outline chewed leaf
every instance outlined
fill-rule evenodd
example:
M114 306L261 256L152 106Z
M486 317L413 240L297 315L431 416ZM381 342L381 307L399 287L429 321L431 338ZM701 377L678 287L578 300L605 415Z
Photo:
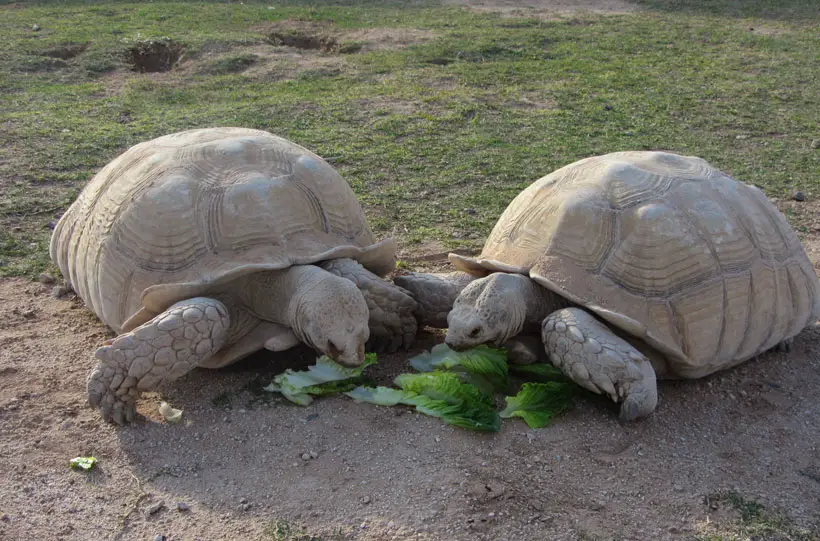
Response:
M175 409L166 402L163 401L159 407L159 412L166 421L172 423L177 423L181 421L183 411L179 409Z
M306 371L294 371L289 369L275 377L273 382L263 389L272 392L279 392L287 399L299 405L308 406L313 400L310 395L325 395L339 393L350 390L368 380L362 375L365 368L376 363L376 355L371 353L365 356L365 361L361 366L353 368L343 366L326 356L319 357L315 365L310 366Z
M571 407L575 388L569 384L554 382L547 383L527 383L523 384L520 391L513 397L505 397L507 406L500 414L501 418L521 417L531 428L541 428L547 426L553 417L565 411Z
M414 405L413 401L418 395L407 391L380 386L376 387L368 387L360 386L344 394L359 402L365 402L385 406L393 406L399 404Z
M85 471L89 471L93 468L97 461L95 457L92 456L88 457L77 457L71 460L69 464L71 468L76 469L80 469Z

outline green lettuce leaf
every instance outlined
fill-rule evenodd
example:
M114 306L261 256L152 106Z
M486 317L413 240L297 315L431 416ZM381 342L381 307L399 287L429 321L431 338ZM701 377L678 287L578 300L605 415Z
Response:
M414 374L403 374L396 377L395 382L402 389L394 389L380 386L375 388L359 387L345 394L358 401L388 406L402 404L412 406L421 413L440 418L446 423L468 429L484 431L500 431L500 419L490 398L473 385L462 382L456 374L437 371L432 373Z
M499 414L501 418L521 417L530 428L542 428L548 425L552 418L570 408L572 404L572 397L575 391L574 387L570 384L554 382L544 383L523 383L519 392L514 397L505 397L507 407Z
M345 392L369 381L363 374L364 369L376 363L376 354L370 353L365 355L365 361L361 366L353 368L342 366L325 355L318 358L316 364L311 366L305 371L298 372L288 369L283 373L276 376L271 384L263 389L272 392L280 392L285 398L299 405L308 406L313 400L312 395L325 395Z
M450 404L457 405L465 402L469 403L484 404L492 407L492 398L482 392L474 385L462 382L456 373L442 371L436 371L427 373L415 374L411 373L401 374L394 379L394 383L403 390L426 396L436 400L442 400Z
M535 363L527 365L520 365L510 364L509 367L510 372L519 377L538 382L548 382L552 381L565 382L570 382L572 381L557 368L551 364L547 363Z
M407 391L381 386L374 387L360 386L344 394L359 402L365 402L383 406L394 406L400 404L411 405L415 405L414 399L418 395Z
M419 372L431 372L435 370L445 370L457 373L462 381L473 384L487 394L492 394L497 391L506 393L509 389L509 382L507 358L506 350L493 348L483 345L464 351L458 352L450 349L445 343L435 345L429 352L424 352L409 360L412 367Z

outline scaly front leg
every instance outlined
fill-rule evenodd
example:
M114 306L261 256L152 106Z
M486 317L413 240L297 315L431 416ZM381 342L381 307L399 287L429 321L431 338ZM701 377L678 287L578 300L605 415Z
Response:
M208 298L193 298L174 304L165 311L139 327L114 339L111 344L100 347L94 354L100 362L89 375L87 385L89 402L92 407L98 407L103 418L118 424L133 421L136 413L136 400L140 392L157 389L160 385L178 378L190 371L220 349L224 342L230 322L227 308L219 301Z
M608 395L613 401L621 403L620 417L624 420L632 420L652 414L657 404L657 388L655 372L649 360L634 347L618 336L587 312L577 308L565 308L552 313L544 320L542 328L542 340L552 363L575 382L593 392Z

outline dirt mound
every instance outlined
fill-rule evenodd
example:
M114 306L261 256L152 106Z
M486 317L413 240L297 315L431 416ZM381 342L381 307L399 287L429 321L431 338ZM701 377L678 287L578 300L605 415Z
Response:
M170 71L180 59L185 49L183 45L168 38L161 39L138 41L127 50L127 57L126 59L132 70L143 73L148 72L163 72Z

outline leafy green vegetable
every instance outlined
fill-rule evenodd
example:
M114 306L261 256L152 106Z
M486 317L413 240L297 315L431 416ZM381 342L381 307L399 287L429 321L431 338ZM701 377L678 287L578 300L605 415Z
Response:
M439 372L427 375L429 380L420 386L418 381L404 381L419 390L434 393L444 398L436 398L408 389L399 390L381 386L375 388L359 387L345 394L358 401L387 406L401 404L413 406L421 413L440 418L446 423L468 429L483 431L500 431L500 419L497 412L480 391L471 385L460 382L455 375ZM456 398L460 396L482 397L479 401ZM453 389L454 385L474 388L471 389ZM414 374L404 374L396 379L406 376L417 376ZM444 389L451 389L453 393L447 393ZM454 381L450 376L455 377Z
M419 372L431 372L438 369L451 371L459 374L461 380L475 385L488 395L497 391L506 393L509 389L509 382L506 350L493 348L483 345L460 352L450 349L446 344L442 343L435 346L430 350L410 359L411 366Z
M273 382L263 389L273 392L279 392L289 400L299 405L308 406L313 400L312 395L326 395L348 391L370 380L363 375L363 370L367 367L377 363L376 354L370 353L365 355L365 361L361 366L353 368L345 367L337 363L325 355L318 358L316 364L309 367L307 371L296 372L290 369L276 376Z
M413 405L413 393L397 389L382 386L372 387L359 386L349 392L343 393L359 402L365 402L383 406L392 406L400 404Z
M71 460L69 464L70 468L75 469L81 469L85 471L89 471L93 468L97 461L96 457L90 456L92 457L77 457Z
M509 366L510 370L514 375L539 382L548 382L552 381L567 382L572 381L557 368L551 364L547 363L535 363L527 365L518 365L512 364Z
M514 397L505 397L507 407L499 414L501 418L521 417L527 423L530 428L542 428L548 425L552 418L570 407L575 388L571 384L557 382L539 383L528 382L523 384L519 392Z
M456 373L441 371L416 374L407 373L399 375L394 379L394 383L404 390L427 396L436 400L441 400L454 405L465 403L485 404L492 407L492 398L482 392L474 385L462 382Z

